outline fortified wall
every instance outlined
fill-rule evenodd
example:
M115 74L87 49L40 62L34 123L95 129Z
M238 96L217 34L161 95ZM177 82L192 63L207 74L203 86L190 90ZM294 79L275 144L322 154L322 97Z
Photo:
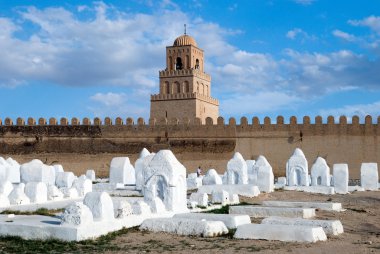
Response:
M296 117L289 118L289 123L285 123L283 116L278 116L274 124L268 116L262 124L257 117L253 117L250 123L246 117L242 117L238 125L233 117L227 122L220 116L215 123L211 118L206 118L206 122L203 126L199 118L191 119L150 119L148 124L142 118L138 118L136 122L131 118L127 118L125 122L121 117L114 119L107 117L103 121L99 117L92 120L85 118L81 121L77 118L68 119L63 117L59 121L53 117L48 120L41 118L37 121L31 117L26 120L19 118L14 122L9 118L0 121L0 156L6 157L10 156L22 162L35 158L48 162L60 162L64 167L82 174L88 168L96 169L98 175L107 175L110 159L116 156L129 156L133 163L142 148L146 147L150 151L156 152L161 149L171 149L190 172L196 169L200 165L205 169L214 168L220 173L224 172L228 161L237 150L247 159L254 159L261 154L265 156L272 166L276 176L285 175L285 166L286 162L296 147L302 148L309 163L309 169L317 156L324 157L330 166L335 163L348 163L350 171L350 178L356 179L360 177L360 163L365 162L376 162L380 165L380 116L375 124L371 116L365 117L364 124L360 123L359 117L354 116L351 123L347 123L347 117L341 116L337 124L332 116L324 120L318 115L313 124L308 116L304 117L301 124Z

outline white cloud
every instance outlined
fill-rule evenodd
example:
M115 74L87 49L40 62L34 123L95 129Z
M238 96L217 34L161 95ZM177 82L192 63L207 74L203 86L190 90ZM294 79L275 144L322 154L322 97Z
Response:
M102 104L106 106L117 106L121 105L125 102L126 98L126 94L122 93L116 94L118 93L114 93L111 92L107 93L97 93L89 98L94 101Z
M364 26L368 27L375 32L380 35L380 16L373 16L373 15L360 20L349 20L348 23L354 26Z
M367 104L362 104L348 105L341 107L337 108L327 109L320 110L319 114L325 118L330 115L334 116L335 119L339 119L339 116L343 115L347 116L350 121L353 115L358 115L362 123L363 122L366 115L371 115L373 118L373 122L377 123L377 116L380 116L380 101L378 101L373 103Z
M295 3L303 5L309 5L313 4L316 0L293 0Z
M332 33L334 36L350 42L353 42L357 40L357 39L354 35L344 32L340 30L334 30Z
M312 35L310 35L301 29L299 28L295 28L291 30L290 30L286 33L286 37L292 40L294 40L298 37L301 37L302 41L309 40L316 40L317 38L316 36Z

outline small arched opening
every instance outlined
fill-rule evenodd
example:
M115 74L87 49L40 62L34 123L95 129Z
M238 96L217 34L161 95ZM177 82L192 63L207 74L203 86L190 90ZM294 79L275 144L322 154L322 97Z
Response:
M165 82L165 86L164 90L165 88L165 93L168 94L170 94L170 86L169 82Z
M199 69L199 59L196 59L195 68L195 69Z
M177 57L176 62L176 70L182 70L183 68L182 59L179 57Z
M178 82L175 82L175 93L177 93L177 94L181 92L180 85Z

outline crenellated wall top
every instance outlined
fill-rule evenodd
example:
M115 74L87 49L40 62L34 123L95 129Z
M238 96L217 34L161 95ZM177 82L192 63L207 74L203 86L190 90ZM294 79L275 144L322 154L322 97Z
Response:
M146 122L144 118L140 117L135 120L130 117L124 119L120 117L113 118L109 117L102 118L96 117L92 119L86 117L81 120L81 119L74 117L70 119L64 117L57 119L53 117L48 119L42 118L37 119L30 117L25 121L23 118L19 117L14 120L11 118L7 117L3 119L0 118L0 126L83 126L138 126L179 125L202 125L201 121L198 121L201 119L190 119L186 118L180 119L175 118L171 119L150 119ZM367 115L364 119L360 119L358 115L351 118L344 116L337 118L330 116L324 119L320 116L314 117L314 121L312 124L310 116L304 116L301 122L295 116L291 116L286 124L283 116L278 116L274 121L269 117L265 117L262 123L258 117L252 117L251 121L246 117L241 117L238 125L236 118L231 117L227 120L219 116L216 122L211 118L207 118L205 123L203 125L210 126L216 126L220 127L227 126L254 127L260 126L262 128L268 127L295 126L318 126L322 125L327 126L333 126L341 128L348 126L380 126L380 116L374 117Z

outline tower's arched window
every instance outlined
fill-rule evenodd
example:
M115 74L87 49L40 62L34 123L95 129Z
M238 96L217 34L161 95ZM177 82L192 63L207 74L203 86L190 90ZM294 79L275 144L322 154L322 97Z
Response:
M190 89L188 81L185 81L184 83L185 93L189 93L190 91Z
M180 83L176 82L175 83L175 93L180 93L181 92L180 89Z
M168 62L169 66L168 68L170 69L168 70L171 70L173 69L173 61L171 56L169 56L169 64Z
M177 57L176 62L176 70L182 70L183 68L182 59L179 57Z
M190 67L190 60L189 55L186 55L186 69L189 69Z
M205 87L203 83L202 84L202 93L204 96L205 92Z
M170 87L169 82L165 82L165 90L166 94L170 94Z
M199 69L199 59L196 59L195 69Z
M206 96L209 96L209 87L210 86L206 85Z

